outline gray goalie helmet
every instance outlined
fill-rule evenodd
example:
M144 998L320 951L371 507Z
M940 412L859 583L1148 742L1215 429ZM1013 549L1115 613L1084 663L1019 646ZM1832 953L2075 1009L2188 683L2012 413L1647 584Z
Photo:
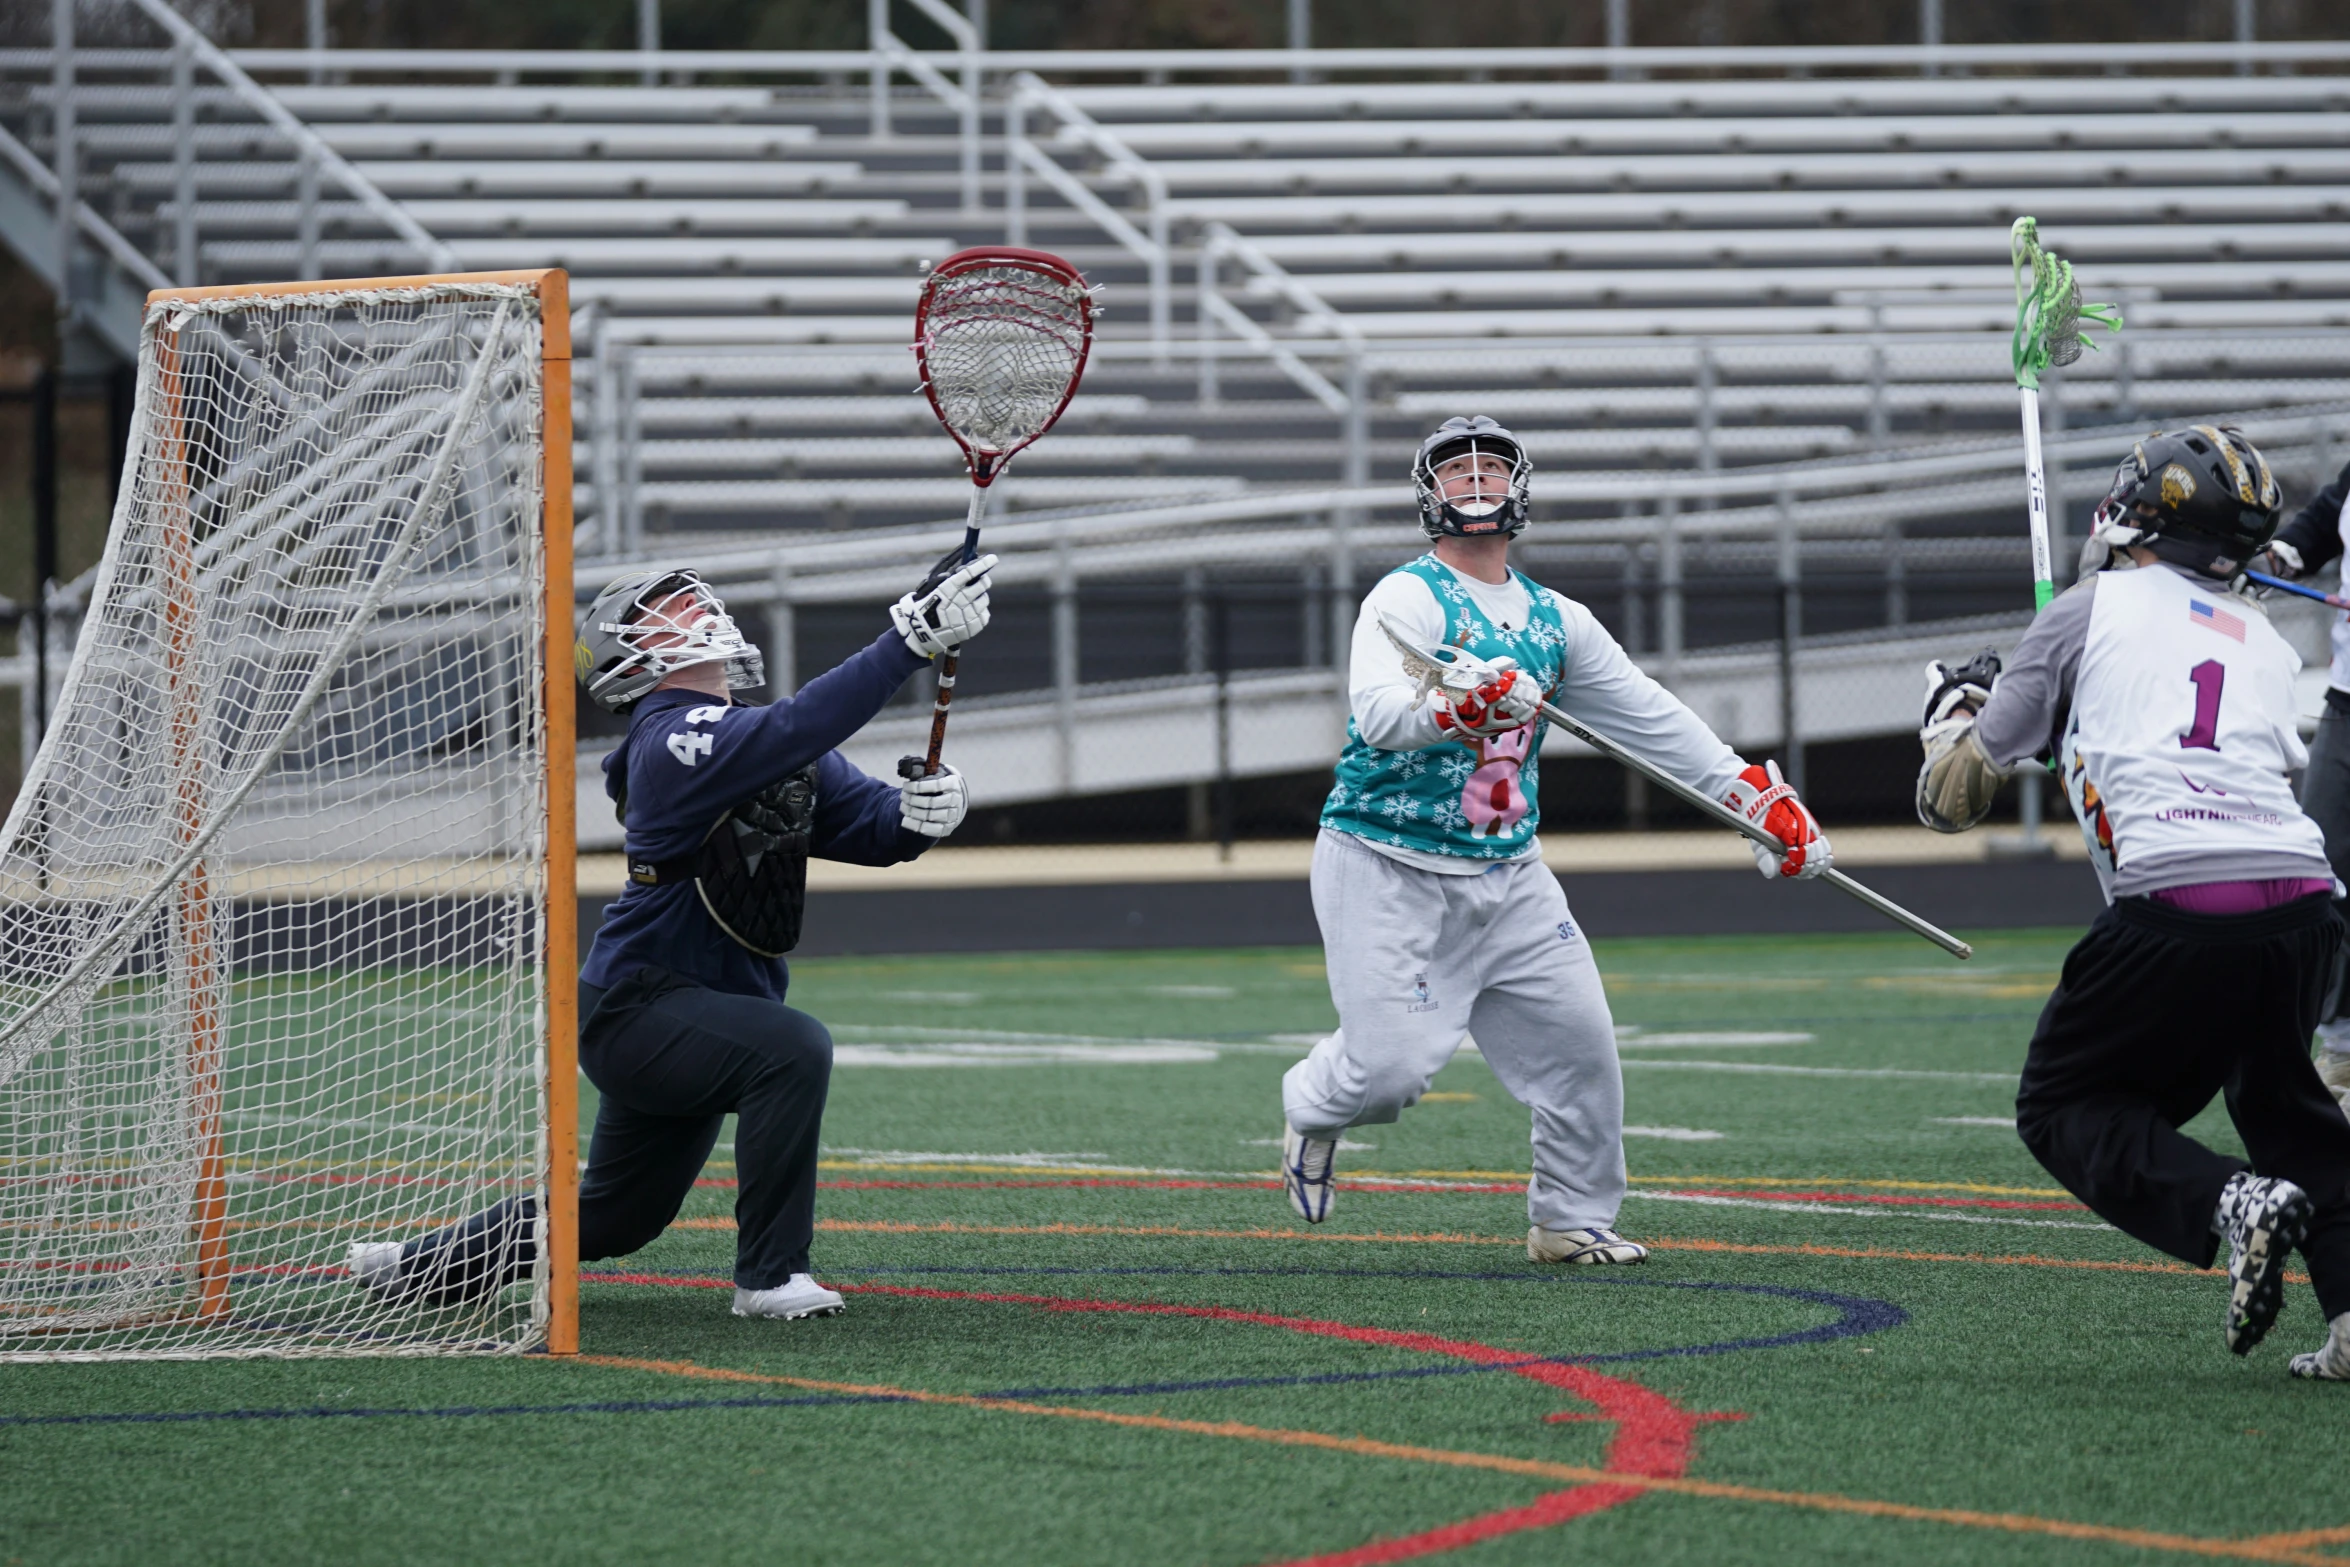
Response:
M746 641L716 594L694 569L656 565L637 569L609 583L592 601L575 647L576 674L592 699L608 711L623 712L679 669L723 661L730 691L765 684L762 651ZM692 596L685 605L674 602L680 594Z
M1422 442L1411 469L1424 533L1431 539L1442 537L1516 536L1527 526L1531 464L1517 438L1495 420L1481 415L1450 418ZM1507 480L1498 494L1485 491L1473 498L1445 499L1437 471L1461 458L1491 457L1507 465Z

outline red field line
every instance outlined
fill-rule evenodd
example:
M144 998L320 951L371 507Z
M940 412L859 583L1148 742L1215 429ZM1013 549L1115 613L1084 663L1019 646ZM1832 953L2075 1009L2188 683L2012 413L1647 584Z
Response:
M1191 1191L1279 1190L1278 1181L1124 1177L1072 1178L1055 1177L972 1180L890 1179L819 1180L820 1190L861 1191L1096 1189ZM1643 1191L1656 1195L1683 1195L1800 1202L1832 1201L1879 1206L2070 1212L2086 1212L2077 1202L1878 1194L1825 1190L1726 1189L1708 1186L1668 1187L1644 1184ZM1417 1184L1407 1180L1343 1181L1336 1183L1341 1190L1368 1195L1519 1194L1524 1182ZM729 1178L697 1179L696 1187L732 1190L738 1184Z
M1557 1362L1527 1363L1526 1354L1472 1341L1215 1306L868 1284L839 1286L846 1292L927 1300L1026 1305L1053 1312L1172 1316L1248 1325L1496 1366L1591 1404L1615 1427L1600 1470L1576 1469L1568 1478L1672 1479L1685 1474L1693 1453L1695 1429L1705 1417L1636 1382ZM1439 1554L1523 1530L1548 1527L1634 1500L1643 1493L1636 1486L1579 1483L1525 1505L1484 1514L1431 1530L1287 1563L1283 1567L1363 1567ZM1105 1420L1119 1424L1373 1451L1388 1445L1226 1424L1213 1425L1060 1406L890 1389L892 1396L1025 1413ZM721 1376L705 1367L687 1371L669 1364L583 1356L583 1362ZM621 1275L616 1282L701 1284L642 1275ZM804 1379L747 1377L815 1388L821 1385ZM1436 1460L1459 1462L1476 1454Z

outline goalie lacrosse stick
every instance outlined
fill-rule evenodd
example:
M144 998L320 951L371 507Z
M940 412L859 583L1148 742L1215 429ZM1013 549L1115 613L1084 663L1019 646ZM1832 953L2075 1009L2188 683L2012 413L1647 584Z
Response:
M1655 782L1717 822L1777 854L1788 847L1774 835L1641 756L1592 729L1547 700L1538 707L1540 714L1597 752ZM1417 644L1382 614L1380 626L1402 657L1404 673L1418 684L1415 705L1436 691L1468 693L1495 678L1497 672L1483 660L1451 646ZM1962 960L1971 957L1971 946L1830 866L1820 879Z
M2083 350L2097 348L2081 328L2086 321L2117 332L2124 324L2116 306L2083 304L2071 265L2039 243L2035 218L2016 218L2010 232L2017 315L2011 346L2013 371L2019 391L2025 451L2029 521L2036 612L2050 603L2054 589L2038 397L2040 373L2051 367L2061 368L2078 360Z
M935 266L926 279L916 308L914 349L923 392L944 429L962 450L973 486L963 544L934 566L924 591L977 556L988 488L1012 456L1048 432L1072 399L1089 356L1095 312L1092 294L1078 270L1057 256L1033 250L994 246L962 250ZM909 779L937 774L960 658L950 652L941 658L927 756L900 759L899 776Z

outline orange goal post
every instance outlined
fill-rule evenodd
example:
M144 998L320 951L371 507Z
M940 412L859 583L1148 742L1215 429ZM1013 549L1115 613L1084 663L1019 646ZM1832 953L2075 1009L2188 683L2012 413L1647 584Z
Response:
M155 291L146 306L127 468L51 723L0 832L0 1361L576 1351L576 933L569 300L564 272L541 270ZM462 1301L376 1294L349 1267L354 1245L415 1239L501 1202L532 1215L535 1266L514 1284Z

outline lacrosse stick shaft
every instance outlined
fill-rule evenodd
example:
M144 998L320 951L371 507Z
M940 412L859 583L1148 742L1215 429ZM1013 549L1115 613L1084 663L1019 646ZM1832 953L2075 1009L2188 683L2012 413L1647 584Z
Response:
M2022 432L2024 437L2031 558L2034 581L2035 612L2046 607L2053 597L2053 578L2046 482L2042 449L2038 391L2031 387L2019 387Z
M2313 600L2338 609L2350 610L2350 597L2330 594L2318 589L2289 581L2259 571L2245 571L2246 578L2261 585Z
M1783 852L1786 847L1777 837L1643 757L1591 729L1552 704L1544 703L1539 710L1546 718L1599 753L1653 781L1713 819L1774 852ZM1831 867L1820 879L1962 960L1971 957L1971 946Z
M929 741L925 762L926 776L936 776L940 770L944 738L959 667L959 655L950 653L942 656L937 666L937 689ZM975 485L968 511L963 554L964 561L976 559L987 490Z

